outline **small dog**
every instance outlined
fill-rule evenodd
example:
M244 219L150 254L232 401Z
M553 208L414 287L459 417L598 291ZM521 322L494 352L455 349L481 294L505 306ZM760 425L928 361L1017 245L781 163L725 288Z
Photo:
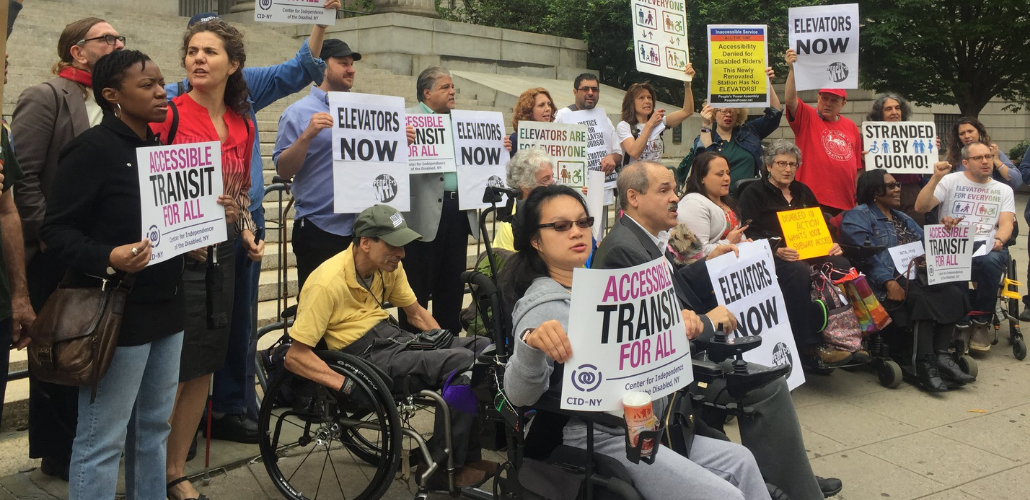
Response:
M688 229L686 225L679 223L671 230L667 248L669 252L673 255L676 263L680 265L688 265L697 261L705 258L702 250L703 246L694 233Z

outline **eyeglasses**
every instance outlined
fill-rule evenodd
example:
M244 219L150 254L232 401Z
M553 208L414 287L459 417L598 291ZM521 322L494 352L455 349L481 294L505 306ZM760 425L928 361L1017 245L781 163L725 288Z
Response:
M985 155L971 156L966 159L975 162L985 161L983 160L991 161L995 158L993 154L987 154Z
M111 45L116 45L116 42L122 42L124 45L126 41L126 36L120 36L112 35L108 34L97 37L85 39L80 40L76 45L82 45L90 41L94 41L103 40L106 44Z
M537 228L552 228L557 232L564 232L570 230L574 224L581 229L588 229L593 226L595 218L593 217L587 217L574 221L564 220L538 225Z
M773 163L776 167L783 168L797 168L799 165L799 163L795 162L778 161L774 161Z
M899 189L900 188L902 184L899 182L893 182L889 183L885 183L884 185L887 190Z
M599 87L597 86L583 86L581 87L576 90L589 93L590 92L599 92Z

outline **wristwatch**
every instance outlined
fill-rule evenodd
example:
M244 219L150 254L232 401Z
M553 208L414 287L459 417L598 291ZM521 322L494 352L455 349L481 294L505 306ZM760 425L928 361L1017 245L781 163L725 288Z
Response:
M712 131L712 129L708 127L703 126L700 128L700 132L703 133L711 133Z

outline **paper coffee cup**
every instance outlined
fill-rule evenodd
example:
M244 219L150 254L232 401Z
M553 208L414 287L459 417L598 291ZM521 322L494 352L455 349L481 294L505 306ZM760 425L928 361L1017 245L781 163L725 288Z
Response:
M652 398L645 392L629 392L623 398L624 416L631 446L636 446L641 432L655 430L657 421L653 412ZM641 456L649 456L653 453L654 439L647 438L641 447Z

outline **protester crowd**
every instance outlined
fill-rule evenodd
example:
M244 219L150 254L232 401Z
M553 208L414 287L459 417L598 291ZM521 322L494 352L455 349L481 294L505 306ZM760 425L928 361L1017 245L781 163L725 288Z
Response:
M354 385L313 354L320 345L366 358L392 376L413 375L438 388L470 366L487 339L460 335L468 238L482 239L477 211L460 209L456 173L410 175L411 211L403 213L381 204L351 215L334 211L331 92L350 92L360 72L360 49L324 36L326 27L316 25L292 59L271 67L249 67L242 33L212 13L191 18L179 48L187 79L167 85L159 67L105 20L90 17L68 24L58 39L55 78L24 90L2 139L3 181L0 211L4 273L0 273L0 338L14 349L27 346L29 326L58 288L130 283L116 349L106 373L93 388L49 383L30 373L29 453L46 474L68 480L71 499L113 498L124 450L127 498L205 499L186 478L185 465L196 453L198 428L207 417L212 439L258 443L253 333L260 261L265 253L262 161L255 112L295 92L309 91L280 117L272 159L280 176L291 180L296 212L292 241L301 292L286 369L348 395ZM509 253L498 280L512 316L514 353L504 377L511 403L529 406L560 386L559 368L572 354L568 338L573 270L584 266L609 269L637 266L665 256L673 266L688 337L696 340L735 330L737 317L715 300L705 263L750 242L768 238L801 365L826 369L869 360L867 346L834 344L823 333L831 306L813 287L812 270L861 271L892 319L887 342L916 346L915 374L922 389L941 393L976 381L956 364L954 353L989 351L988 329L1016 225L1013 189L1030 182L1030 152L1016 168L975 118L962 119L948 134L947 152L930 175L892 175L866 166L859 128L840 113L848 98L845 89L821 88L814 104L800 100L793 80L797 53L786 51L788 71L783 101L769 85L769 107L749 121L748 109L702 106L700 129L679 169L663 166L663 130L681 125L695 110L687 64L683 109L666 113L650 83L633 84L625 93L619 124L601 123L605 152L595 166L616 184L609 190L618 214L603 239L591 237L594 220L581 191L557 185L553 159L540 148L519 149L516 133L508 137L507 184L518 199L512 222L496 226L494 246ZM741 444L698 437L689 458L667 450L653 466L628 462L622 429L602 428L593 448L624 462L646 498L670 498L675 490L691 498L770 498L767 481L795 500L824 498L841 491L841 481L813 474L785 378L780 378L745 397L756 414L740 421ZM219 141L227 241L149 266L152 241L141 238L136 148ZM990 250L972 259L972 288L962 283L931 285L897 270L887 249L922 240L926 221L976 226L976 247ZM584 73L573 81L574 105L559 110L546 88L530 88L517 99L512 127L522 122L573 123L574 112L596 108L601 90L598 75ZM450 420L458 485L479 484L499 467L481 456L477 420L457 409ZM835 240L825 255L805 258L787 242L776 213L809 207L822 211ZM410 114L449 114L455 107L455 83L448 69L434 65L419 72ZM869 121L906 121L912 112L904 98L890 92L873 103ZM955 195L977 189L1000 202L990 214L965 212ZM403 348L419 332L454 333L442 348L418 351ZM552 430L570 446L586 448L584 422L574 419ZM785 116L796 139L766 141ZM440 411L429 450L445 454ZM712 383L702 392L714 402L725 398L725 384ZM398 322L383 308L387 301L399 310ZM214 411L204 416L209 384ZM326 8L340 9L340 0L327 0Z

